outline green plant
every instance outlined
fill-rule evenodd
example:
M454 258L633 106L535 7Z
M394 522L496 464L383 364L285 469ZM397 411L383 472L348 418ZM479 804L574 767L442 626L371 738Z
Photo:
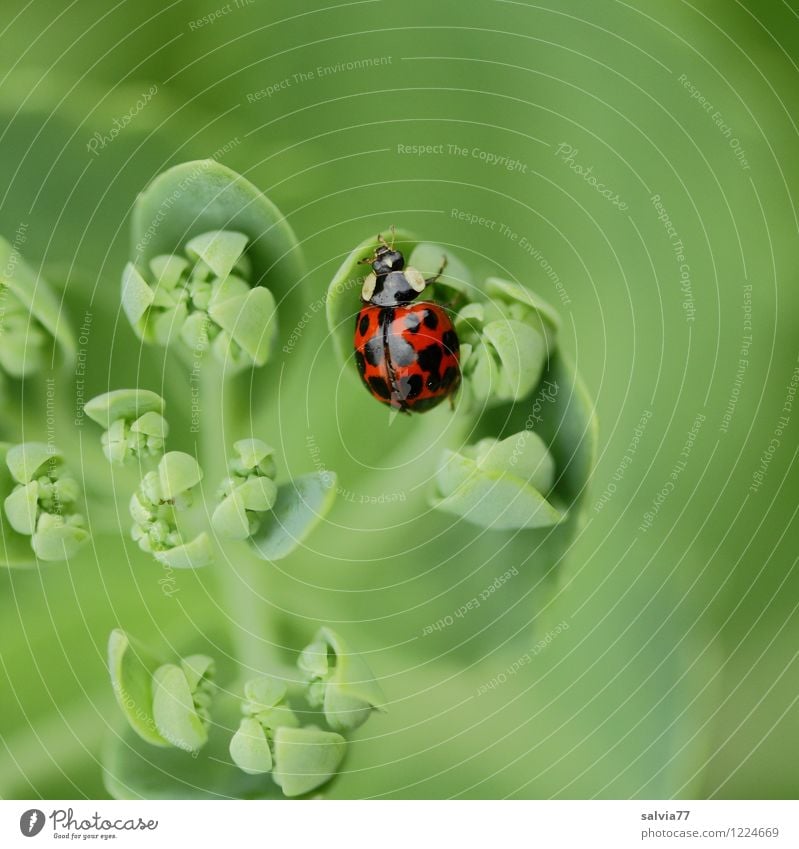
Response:
M121 304L132 331L144 345L163 351L165 367L176 368L191 385L193 451L172 449L191 443L173 427L165 391L119 387L86 401L82 413L102 428L99 444L108 463L108 477L93 472L91 493L109 492L129 515L130 538L164 570L211 570L234 618L234 665L208 651L178 655L151 649L119 627L112 631L107 648L112 688L128 727L109 741L104 762L105 784L114 797L297 797L318 791L339 773L352 735L386 701L368 665L333 629L322 627L304 649L281 647L280 614L269 615L242 595L241 571L259 585L262 570L294 552L333 506L337 477L328 469L281 481L279 452L253 433L250 387L256 374L275 358L279 310L298 298L295 283L302 271L295 237L278 210L248 181L214 161L200 161L174 167L155 179L137 199L133 216L131 256L122 273ZM591 407L572 369L558 351L559 318L553 309L522 286L495 277L476 285L466 265L447 248L418 242L402 231L396 238L412 264L429 276L446 256L447 271L432 287L430 297L450 306L461 342L462 383L453 420L458 441L442 451L426 500L435 511L489 531L541 535L546 564L556 563L574 532L592 462L595 436ZM65 471L64 455L46 443L0 444L4 513L1 526L7 565L71 558L88 537L76 481ZM55 299L22 261L14 261L6 286L14 299L8 325L13 344L0 363L13 380L39 372L50 348L65 362L75 350L67 328L53 317ZM326 300L328 322L337 353L355 379L351 335L363 268L358 262L373 244L370 238L354 249L330 284Z

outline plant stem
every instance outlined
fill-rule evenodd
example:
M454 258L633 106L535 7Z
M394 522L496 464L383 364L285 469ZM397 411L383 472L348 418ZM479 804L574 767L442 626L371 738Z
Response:
M220 603L229 618L232 640L239 663L245 676L267 673L279 677L292 677L289 667L282 662L277 615L266 601L265 581L270 567L251 553L246 543L217 539L218 553L216 566L220 593ZM201 377L199 385L201 414L198 453L204 475L207 511L209 517L215 504L215 489L227 474L227 459L233 442L250 430L241 425L238 380L225 380L223 366L207 351L201 363Z

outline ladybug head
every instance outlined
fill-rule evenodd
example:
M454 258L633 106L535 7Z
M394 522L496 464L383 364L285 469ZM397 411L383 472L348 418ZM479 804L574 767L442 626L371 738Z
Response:
M387 274L392 271L401 271L405 265L404 255L399 251L387 245L383 244L377 250L370 261L372 268L377 276Z
M388 274L393 271L403 271L405 264L404 255L399 251L394 249L395 229L392 224L391 231L391 243L389 244L382 235L378 236L379 245L371 256L360 260L360 262L370 264L374 272L378 277Z

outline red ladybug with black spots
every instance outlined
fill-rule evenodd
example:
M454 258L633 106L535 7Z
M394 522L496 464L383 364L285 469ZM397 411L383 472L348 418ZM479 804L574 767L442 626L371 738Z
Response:
M448 315L440 305L427 301L412 303L427 286L435 282L444 270L446 258L435 276L425 279L419 270L406 266L403 254L379 236L380 244L372 256L360 261L371 265L372 271L364 280L362 291L363 306L357 316L354 343L357 367L365 386L377 400L404 413L428 411L453 395L460 383L459 354L459 341Z

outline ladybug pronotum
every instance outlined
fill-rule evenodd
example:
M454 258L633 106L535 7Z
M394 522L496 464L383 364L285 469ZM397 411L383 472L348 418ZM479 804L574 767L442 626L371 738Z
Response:
M403 254L379 236L379 245L373 255L360 261L371 265L372 271L364 280L361 297L364 304L356 319L354 343L356 361L359 373L368 390L380 402L406 413L428 411L452 395L460 384L459 342L451 321L442 306L428 301L412 303L427 287L439 278L446 264L446 258L435 276L425 279L419 270L406 266Z

